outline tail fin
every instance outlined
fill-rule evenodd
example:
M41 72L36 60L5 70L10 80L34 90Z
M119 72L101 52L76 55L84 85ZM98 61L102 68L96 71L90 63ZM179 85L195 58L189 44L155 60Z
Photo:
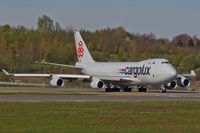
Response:
M84 63L89 63L94 62L94 61L89 52L86 45L79 32L77 30L74 34L76 46L76 50L78 59L79 62Z

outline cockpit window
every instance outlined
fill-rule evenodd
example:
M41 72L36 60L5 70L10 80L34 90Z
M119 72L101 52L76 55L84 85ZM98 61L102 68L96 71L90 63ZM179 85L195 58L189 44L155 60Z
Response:
M169 62L167 60L166 62L162 62L161 64L169 64Z

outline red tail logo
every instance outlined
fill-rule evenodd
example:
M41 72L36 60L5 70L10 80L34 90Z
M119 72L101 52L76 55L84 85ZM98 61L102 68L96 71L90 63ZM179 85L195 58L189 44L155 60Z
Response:
M83 41L80 41L78 45L78 51L77 49L78 55L79 56L77 57L82 58L84 54L84 50L83 45L84 44Z

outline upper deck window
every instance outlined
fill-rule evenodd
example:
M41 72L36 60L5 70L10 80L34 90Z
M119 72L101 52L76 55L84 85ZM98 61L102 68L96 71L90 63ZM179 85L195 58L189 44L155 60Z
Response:
M163 62L160 64L169 64L169 62L167 61Z

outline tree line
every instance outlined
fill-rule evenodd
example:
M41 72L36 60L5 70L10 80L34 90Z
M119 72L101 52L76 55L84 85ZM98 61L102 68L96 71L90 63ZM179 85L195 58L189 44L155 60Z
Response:
M122 27L118 27L114 28L110 28L98 30L94 31L94 32L82 29L81 33L93 57L97 61L138 61L150 58L164 58L169 59L174 66L182 73L185 72L189 72L189 70L194 69L198 74L200 71L200 38L197 36L191 36L187 34L181 34L176 36L171 40L163 38L156 38L152 33L148 34L144 34L132 33L128 32ZM13 27L9 25L0 25L0 67L6 69L12 72L56 72L60 69L50 66L36 65L35 62L44 59L48 61L53 62L67 64L74 64L77 60L74 41L73 31L73 27L61 28L58 22L54 22L49 16L44 15L38 18L37 27L36 29L29 29L23 26ZM72 70L65 69L64 72L72 72Z

